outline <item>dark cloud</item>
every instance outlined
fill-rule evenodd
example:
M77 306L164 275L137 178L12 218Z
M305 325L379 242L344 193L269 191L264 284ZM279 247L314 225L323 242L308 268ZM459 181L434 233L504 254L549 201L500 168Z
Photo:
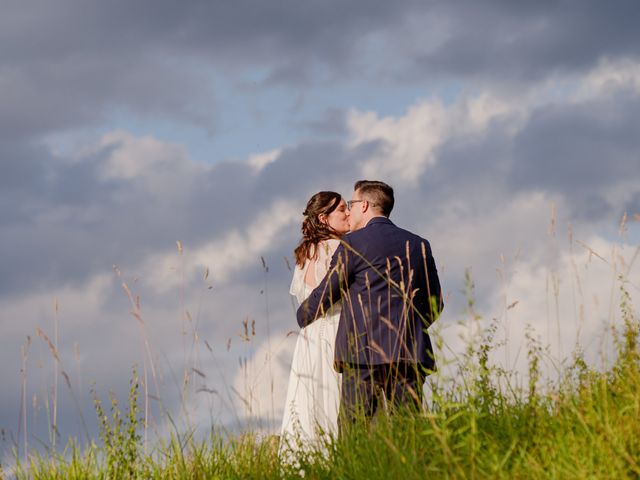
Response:
M350 184L351 180L357 171L359 162L363 156L363 151L347 151L343 145L333 142L313 143L303 144L283 151L277 161L267 166L260 174L260 182L263 187L255 191L253 195L261 202L283 193L302 200L306 203L307 198L317 191L330 189L339 190L349 189L340 193L347 195L351 193ZM303 205L300 211L305 210Z
M631 0L620 0L603 5L593 0L588 2L558 2L552 1L529 3L497 2L410 2L357 1L347 3L334 1L303 4L293 1L270 3L247 1L228 3L192 3L180 5L168 1L131 3L119 1L106 4L89 4L77 1L58 2L55 7L45 2L27 5L14 4L7 8L2 25L2 57L12 63L25 59L66 58L74 52L93 52L100 54L113 51L150 50L160 49L193 52L214 58L223 57L240 64L246 61L254 62L266 53L282 52L284 57L309 56L328 61L337 61L354 52L355 42L365 34L380 30L388 32L412 14L432 15L448 25L447 32L450 38L460 38L467 46L477 33L482 46L508 48L552 58L564 58L566 63L603 54L636 52L634 20L639 6ZM494 52L487 51L477 64Z
M46 177L43 172L51 155L45 148L37 148L17 142L6 142L3 146L0 161L0 195L6 196L6 200L0 204L0 208L7 214L11 211L20 211L32 188L36 190L42 190L46 184ZM2 218L6 218L3 214Z
M458 77L483 77L496 81L532 82L553 74L585 71L604 58L637 58L640 54L640 32L636 27L635 19L640 13L640 5L632 0L621 0L606 4L593 0L586 2L578 0L565 2L445 2L434 5L431 13L447 26L443 40L435 46L425 45L425 52L416 54L415 59L422 72L429 75L454 75Z
M276 161L256 174L247 163L222 163L208 167L191 165L193 170L180 166L189 160L179 158L169 159L169 163L155 165L138 178L108 178L104 173L110 158L123 143L117 141L78 161L71 162L45 156L34 162L28 155L24 162L3 164L17 190L3 189L3 234L0 238L0 248L13 253L1 257L0 267L5 273L0 281L0 296L69 284L80 285L95 273L111 269L112 264L135 265L152 252L164 251L180 240L194 248L235 229L240 231L252 223L275 198L297 202L301 212L311 193L325 189L343 190L344 195L349 195L359 160L368 149L349 151L337 143L309 143L284 150Z
M176 4L172 2L110 2L101 4L73 1L31 4L12 3L0 21L0 135L9 139L99 123L119 109L138 115L158 115L185 120L211 130L215 128L215 100L209 75L213 70L240 80L242 72L263 71L268 82L308 84L319 78L406 77L412 62L419 64L414 81L441 75L458 81L479 76L499 81L535 81L556 71L585 70L601 59L637 57L640 36L633 20L638 17L638 2L620 0L615 2L538 2L534 4L495 2L323 2L304 4L291 1L274 4L257 1ZM364 54L372 34L390 45L372 52L376 68L370 71L364 64L372 59ZM425 19L426 28L408 27L409 19ZM428 36L432 24L439 27L434 39ZM399 38L407 45L394 44Z
M594 219L603 214L610 214L612 208L603 197L609 188L614 188L623 178L627 181L640 180L640 172L638 168L640 143L640 96L623 92L575 104L553 105L537 109L515 139L513 152L514 162L509 181L515 189L541 189L556 192L566 197L581 214Z
M366 31L396 21L404 15L412 2L400 2L396 6L378 0L371 2L316 2L304 5L294 1L279 2L275 4L253 1L229 3L191 3L180 6L168 1L130 3L118 1L107 4L91 4L75 1L62 2L55 8L43 1L37 6L15 6L4 18L3 39L21 39L19 48L4 47L0 52L10 60L19 61L20 55L37 58L58 57L71 51L104 53L104 51L165 48L199 53L213 58L224 57L241 63L247 60L254 61L266 53L273 53L279 50L288 57L297 51L308 54L317 47L316 55L321 58L329 56L340 57L351 48L349 41Z
M0 78L0 131L9 136L61 129L101 121L116 108L124 108L141 115L160 114L183 118L201 125L212 127L211 112L215 110L209 80L203 73L211 68L224 72L261 68L271 72L268 76L281 82L307 82L312 77L304 72L318 64L347 69L359 36L383 26L399 22L406 13L406 5L383 2L317 2L305 5L295 2L268 3L256 1L176 4L172 2L118 2L103 4L66 1L54 7L46 2L28 5L13 4L0 21L0 62L3 66Z
M463 138L456 136L447 141L437 149L437 162L435 166L424 173L422 183L426 192L431 192L436 209L448 208L447 203L441 199L455 199L468 201L469 213L475 215L481 215L488 205L498 205L499 201L496 195L500 196L504 193L505 177L513 160L511 153L511 139L504 121L493 124L480 135Z
M105 179L101 172L110 150L66 166L52 157L32 170L15 192L3 189L3 233L0 244L13 254L1 256L0 264L6 273L0 281L0 295L14 294L67 283L80 284L91 274L109 269L113 263L131 264L154 250L166 248L177 240L191 237L197 242L226 228L236 219L223 206L233 206L227 199L231 196L222 188L232 181L237 193L246 198L250 189L246 182L243 189L240 180L250 175L246 167L221 165L202 178L187 174L175 176L176 184L184 183L184 190L173 194L150 190L138 179ZM235 214L243 211L238 201L235 205ZM216 210L223 214L216 219ZM193 184L193 191L185 191Z
M177 118L208 128L213 128L213 119L211 115L214 106L213 95L203 77L194 72L184 73L180 66L154 58L153 52L121 52L114 51L97 58L95 52L73 55L69 59L49 58L30 63L27 58L20 64L4 66L0 96L0 135L4 140L29 139L45 133L95 125L108 119L110 115L120 110L143 116L154 115Z
M364 11L357 4L319 3L302 8L297 2L274 5L262 3L179 5L170 2L97 4L66 2L54 7L44 1L37 5L11 4L0 21L0 136L3 145L0 157L2 247L13 253L0 261L5 274L0 282L0 296L68 282L80 282L115 262L127 264L187 236L195 245L238 222L250 222L257 211L250 206L249 199L261 201L280 191L306 192L304 180L290 181L291 172L306 173L302 156L313 156L314 146L280 163L286 167L267 168L258 180L245 165L222 164L202 175L175 177L189 190L182 195L152 195L136 181L104 180L99 171L108 151L70 165L55 158L40 144L44 135L102 124L115 112L190 122L213 129L215 106L209 78L204 72L212 66L225 69L262 67L293 71L313 62L345 64L359 34L382 24L399 20L404 10L383 2L368 2ZM339 147L315 156L313 161L345 158Z
M332 108L325 110L320 118L310 120L304 123L305 128L307 128L312 135L340 136L345 134L347 127L347 113L345 110L336 108Z

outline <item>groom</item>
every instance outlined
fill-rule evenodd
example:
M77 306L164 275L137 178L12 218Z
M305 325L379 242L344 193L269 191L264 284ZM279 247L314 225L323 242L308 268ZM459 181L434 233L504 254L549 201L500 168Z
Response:
M440 313L443 306L438 274L428 241L393 224L388 218L394 205L394 190L384 182L362 180L355 184L352 200L349 201L351 232L344 236L332 259L330 270L297 311L297 322L302 328L317 319L335 303L342 299L342 307L335 347L335 366L342 374L340 421L341 428L360 417L371 418L384 401L391 405L420 407L422 403L422 388L426 375L435 368L432 349L427 329Z

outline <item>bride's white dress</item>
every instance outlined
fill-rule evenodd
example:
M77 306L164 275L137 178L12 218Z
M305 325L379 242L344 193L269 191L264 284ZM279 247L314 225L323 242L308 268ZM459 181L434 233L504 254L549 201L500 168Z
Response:
M340 304L336 304L327 314L300 330L294 351L281 431L281 448L299 449L305 446L316 447L319 439L325 434L336 434L338 413L340 398L340 374L333 369L335 339L340 313ZM333 253L339 244L339 240L331 239L318 244L318 256L315 266L315 286L307 285L304 281L310 262L306 262L302 268L296 265L290 289L290 292L300 304L321 281L328 270Z

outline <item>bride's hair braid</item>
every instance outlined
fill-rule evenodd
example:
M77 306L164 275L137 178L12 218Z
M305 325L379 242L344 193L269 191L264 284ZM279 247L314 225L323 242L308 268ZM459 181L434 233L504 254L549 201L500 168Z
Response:
M304 218L301 229L303 237L300 243L294 251L296 264L302 267L307 259L311 259L315 256L318 243L323 240L339 237L338 233L328 225L322 222L319 217L321 215L328 215L335 210L340 203L341 199L341 195L335 192L327 191L321 191L312 196L308 202L305 211L303 212Z

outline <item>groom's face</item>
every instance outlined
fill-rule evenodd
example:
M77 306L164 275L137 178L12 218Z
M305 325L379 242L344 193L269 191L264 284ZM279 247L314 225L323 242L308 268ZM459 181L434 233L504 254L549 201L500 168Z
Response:
M350 218L350 223L351 231L357 230L363 227L363 206L364 202L358 190L353 192L351 201Z

